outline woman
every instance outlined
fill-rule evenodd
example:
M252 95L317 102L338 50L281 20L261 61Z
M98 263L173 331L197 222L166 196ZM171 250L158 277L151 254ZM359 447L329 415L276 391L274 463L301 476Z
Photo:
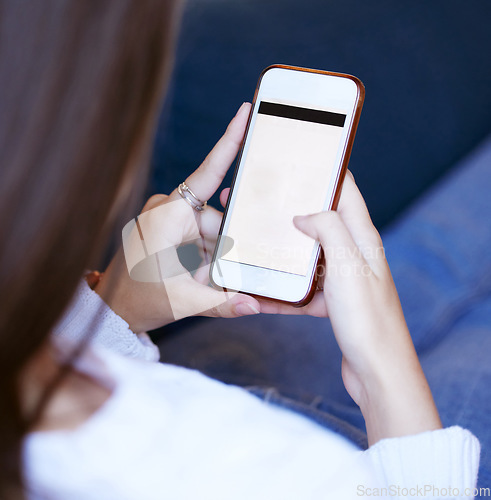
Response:
M324 288L301 313L330 317L343 357L343 382L365 417L370 448L363 453L349 440L294 413L265 403L241 388L226 386L190 370L148 362L128 360L128 356L154 361L158 354L143 332L175 320L175 296L180 304L179 316L193 313L204 304L216 303L204 315L231 317L257 313L294 312L238 293L229 300L204 285L201 277L184 277L175 288L131 280L120 251L100 280L80 281L86 269L96 268L110 232L132 218L144 179L161 94L168 76L172 30L178 10L173 3L159 0L71 2L50 1L41 4L1 3L0 83L2 89L1 260L0 377L2 404L0 420L0 496L7 498L216 498L347 498L373 494L378 487L414 488L417 484L451 487L469 497L476 478L480 445L472 434L460 428L442 429L430 390L416 356L378 236L351 176L346 177L338 213L325 213L294 219L297 228L328 247L348 249L343 259L333 256L330 267L348 266L350 273L329 273ZM217 190L239 147L251 105L244 104L202 166L185 181L200 200L206 200ZM143 211L174 204L173 218L159 219L164 234L175 243L185 240L195 216L177 190L169 195L151 198ZM220 215L208 206L200 219L202 233L208 240L216 231Z

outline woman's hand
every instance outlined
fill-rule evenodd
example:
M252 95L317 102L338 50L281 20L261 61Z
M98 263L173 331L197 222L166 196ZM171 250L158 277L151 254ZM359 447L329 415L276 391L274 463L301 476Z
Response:
M221 220L221 213L209 206L199 214L180 196L176 189L169 195L156 195L150 198L143 209L139 222L147 249L153 241L160 251L151 256L154 264L158 263L159 282L148 282L132 279L129 274L121 248L94 289L115 312L125 319L134 332L151 330L181 318L198 314L208 316L233 317L259 313L260 305L256 299L247 295L225 293L207 286L209 265L201 265L193 276L183 267L177 255L177 247L183 243L194 240L201 246L202 257L211 257ZM201 165L185 182L200 200L207 200L215 193L238 152L245 130L251 105L245 102L231 122L224 135ZM141 245L140 238L136 232L137 244ZM201 244L200 232L205 245ZM141 228L145 218L145 229Z
M303 309L261 300L261 311L271 313L329 315L337 341L343 354L342 374L344 383L351 396L361 409L366 421L369 443L372 444L382 438L399 436L440 428L441 424L431 393L415 352L385 255L381 239L372 223L363 199L352 176L349 172L345 179L338 210L293 218L297 228L321 243L325 255L324 290L317 292L312 302Z

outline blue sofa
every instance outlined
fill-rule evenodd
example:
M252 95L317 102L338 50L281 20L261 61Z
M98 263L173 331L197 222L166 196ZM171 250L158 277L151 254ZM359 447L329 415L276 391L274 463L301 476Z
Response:
M164 107L155 146L150 192L169 192L197 167L219 137L241 103L252 98L258 76L263 68L275 62L356 74L366 85L366 100L350 164L376 224L380 229L387 224L417 196L449 169L491 131L491 65L489 59L491 44L491 2L484 0L459 1L455 0L371 0L189 0L186 6L175 68L168 99Z

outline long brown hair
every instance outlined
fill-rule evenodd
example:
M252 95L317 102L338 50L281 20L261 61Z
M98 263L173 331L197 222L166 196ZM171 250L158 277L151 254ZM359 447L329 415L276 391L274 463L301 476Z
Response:
M85 269L96 260L104 246L115 206L125 206L144 181L137 182L137 169L146 163L162 91L168 75L173 33L178 14L175 1L167 0L0 0L0 499L19 495L21 480L21 442L29 427L20 409L18 382L21 371L49 337L52 328L68 304Z

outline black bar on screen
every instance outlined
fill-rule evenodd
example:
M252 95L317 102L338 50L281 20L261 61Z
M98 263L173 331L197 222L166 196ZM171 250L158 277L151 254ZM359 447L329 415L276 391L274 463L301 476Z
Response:
M346 115L338 113L299 107L269 102L261 101L259 108L258 113L285 118L334 126L343 127L346 119Z

